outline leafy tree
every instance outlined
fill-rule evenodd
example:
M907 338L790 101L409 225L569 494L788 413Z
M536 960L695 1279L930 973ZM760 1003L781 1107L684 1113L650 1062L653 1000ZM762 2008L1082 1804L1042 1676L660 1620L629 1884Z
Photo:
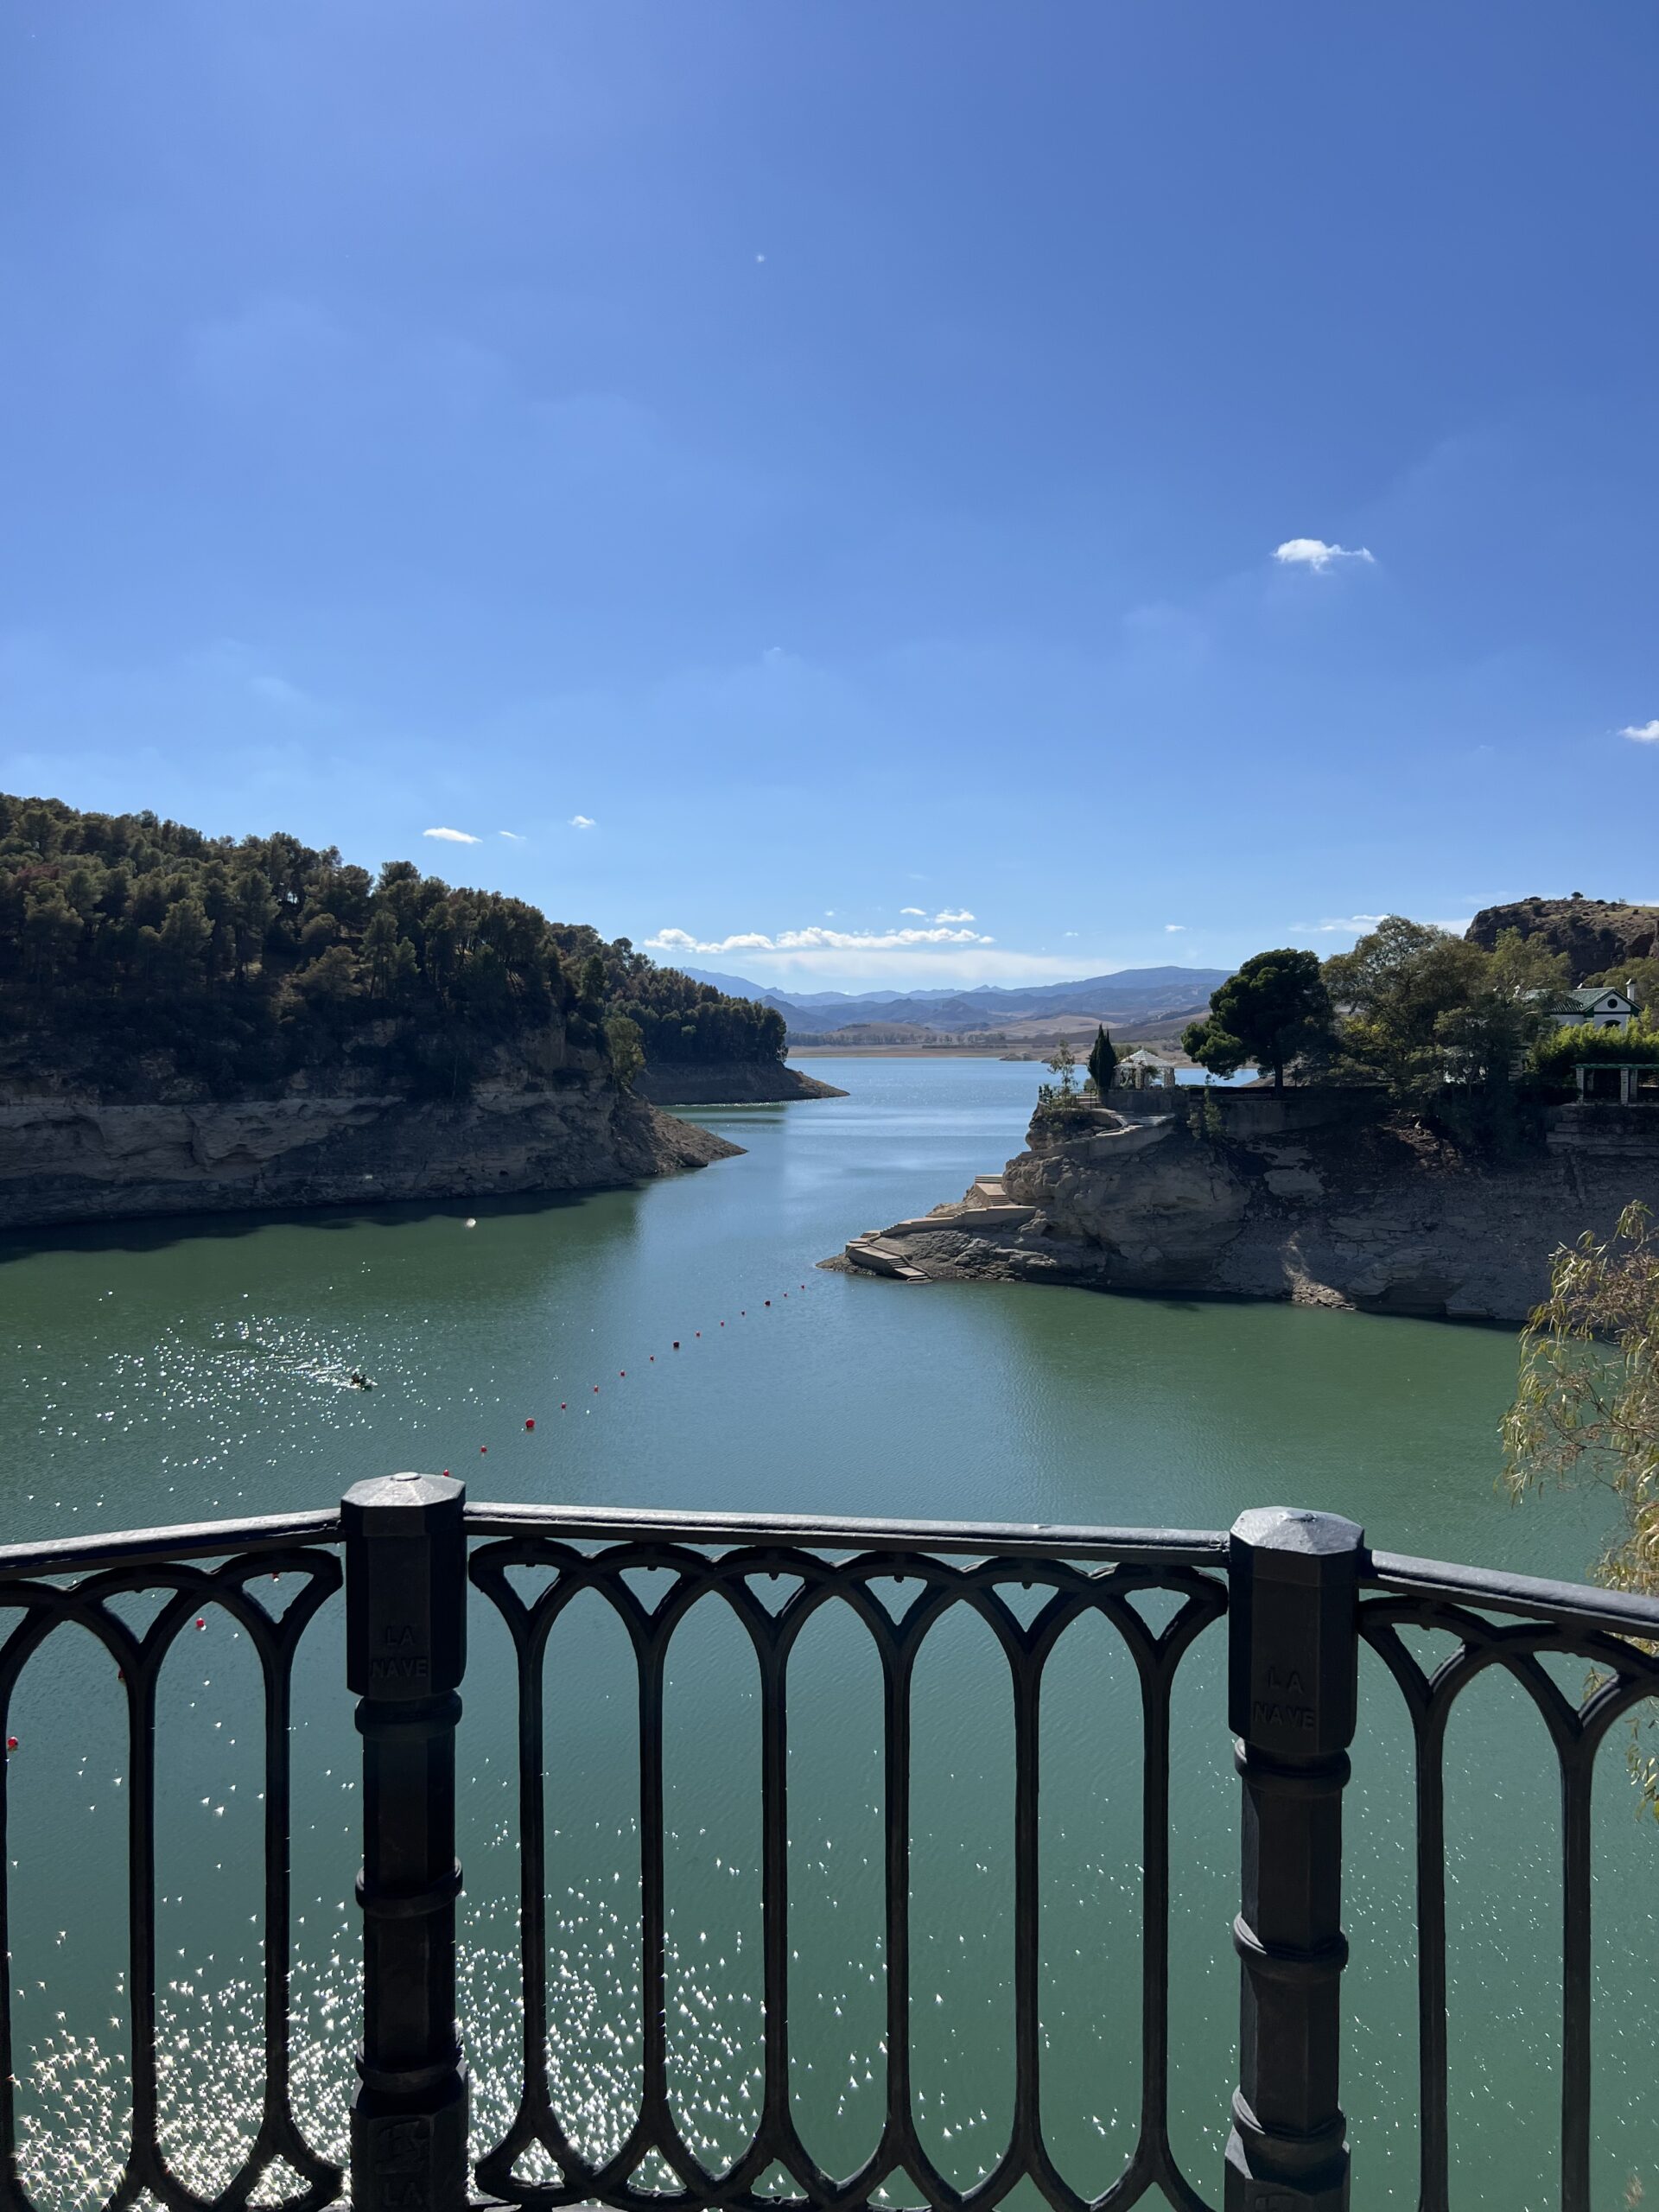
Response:
M1345 1071L1382 1081L1402 1103L1432 1104L1446 1079L1443 1022L1466 1009L1485 978L1487 957L1480 947L1434 926L1390 915L1346 953L1325 961L1323 974L1329 997L1344 1014L1340 1044Z
M1055 1102L1063 1105L1071 1102L1077 1094L1076 1053L1070 1042L1063 1039L1046 1064L1057 1080Z
M1118 1056L1103 1026L1100 1025L1087 1061L1088 1071L1100 1096L1105 1097L1112 1085Z
M1210 1073L1226 1079L1245 1064L1250 1056L1243 1042L1229 1032L1213 1015L1189 1024L1181 1033L1181 1046L1186 1055Z
M630 1091L646 1063L639 1026L626 1015L613 1014L606 1020L605 1030L613 1077L619 1089Z
M580 983L580 996L585 1009L598 1010L602 1005L607 995L607 976L605 963L601 956L595 951L583 964Z
M1600 1243L1590 1233L1554 1255L1548 1297L1532 1313L1520 1342L1521 1370L1517 1396L1503 1425L1505 1484L1516 1499L1552 1484L1569 1488L1593 1483L1611 1493L1619 1512L1618 1528L1598 1566L1598 1579L1613 1589L1659 1596L1659 1242L1649 1209L1637 1202L1625 1208L1612 1238ZM1659 1815L1659 1758L1643 1751L1639 1734L1632 1738L1630 1761L1648 1806Z
M1282 948L1254 955L1211 995L1210 1020L1190 1026L1182 1040L1190 1055L1217 1074L1230 1074L1247 1059L1272 1071L1275 1090L1282 1090L1285 1066L1331 1042L1332 1010L1316 955L1303 950Z
M1659 953L1636 958L1583 979L1586 985L1629 991L1638 1008L1652 1016L1659 1017Z

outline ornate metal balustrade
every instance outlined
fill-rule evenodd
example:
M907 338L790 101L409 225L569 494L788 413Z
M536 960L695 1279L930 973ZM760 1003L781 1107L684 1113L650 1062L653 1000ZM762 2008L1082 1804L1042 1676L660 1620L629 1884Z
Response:
M0 1733L21 1672L61 1626L86 1629L115 1662L126 1702L130 2124L115 2212L145 2197L178 2212L230 2212L270 2202L308 2212L349 2196L360 2212L457 2212L471 2201L519 2206L822 2208L912 2202L977 2212L1032 2184L1057 2212L1101 2212L1147 2200L1202 2212L1217 2184L1226 2212L1332 2212L1347 2202L1350 2154L1339 2100L1342 1818L1362 1642L1378 1653L1402 1692L1415 1742L1421 2208L1445 2212L1448 2168L1444 1741L1457 1697L1485 1669L1502 1668L1535 1703L1559 1760L1563 1867L1561 2207L1590 2212L1591 1794L1594 1754L1619 1715L1659 1690L1659 1605L1612 1593L1370 1553L1353 1522L1277 1508L1245 1515L1229 1535L471 1506L447 1478L404 1475L356 1486L339 1511L0 1550ZM169 2168L158 2133L155 1792L157 1678L179 1633L208 1605L222 1608L250 1637L264 1683L264 2098L256 2139L238 2171L206 2199ZM1013 1712L1014 2089L1011 2133L995 2165L965 2190L939 2171L918 2126L912 2074L912 1677L931 1633L964 1612L987 1626L1007 1668ZM1132 1663L1140 1700L1140 2111L1135 2149L1103 2194L1081 2194L1051 2156L1046 2128L1039 1962L1040 1718L1046 1666L1068 1627L1092 1616L1109 1625ZM664 1738L664 1674L675 1631L701 1600L728 1608L755 1655L760 1702L763 2075L751 2139L726 2164L709 2164L677 2124L669 2078ZM790 1662L806 1624L828 1607L853 1616L880 1669L886 2086L880 2140L854 2172L827 2173L804 2142L791 2096ZM613 2153L586 2157L550 2076L544 1659L555 1623L582 1593L596 1593L626 1630L637 1674L642 2061L638 2108ZM296 1649L341 1580L346 1588L346 1686L357 1694L363 1769L362 2027L348 2177L316 2147L290 2097L289 1701ZM1228 1713L1240 1779L1238 2083L1222 2174L1184 2173L1169 2139L1170 1699L1184 1660L1225 1614ZM517 1670L523 2030L515 2116L499 2142L477 2139L455 2020L455 1770L469 1581L510 1635ZM0 2010L0 2212L37 2212L19 2177L10 1975ZM1444 1630L1451 1654L1428 1673L1402 1630ZM1568 1697L1543 1662L1555 1654L1585 1662L1583 1695ZM0 1772L0 1876L11 1868L5 1779ZM156 1607L142 1630L120 1603L140 1592ZM0 1948L10 1955L6 1880L0 1883Z

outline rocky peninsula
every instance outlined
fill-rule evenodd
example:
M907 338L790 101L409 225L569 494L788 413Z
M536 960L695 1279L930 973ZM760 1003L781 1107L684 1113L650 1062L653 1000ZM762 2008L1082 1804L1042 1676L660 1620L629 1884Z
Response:
M1016 1281L1158 1295L1273 1299L1377 1313L1516 1323L1545 1294L1551 1252L1589 1230L1605 1236L1632 1198L1659 1205L1659 1116L1649 1108L1592 1103L1548 1108L1539 1147L1512 1162L1478 1160L1387 1112L1377 1094L1336 1089L1270 1090L1214 1090L1208 1132L1189 1092L1148 1094L1127 1110L1095 1107L1034 1117L1025 1150L957 1201L858 1237L826 1266L909 1281Z

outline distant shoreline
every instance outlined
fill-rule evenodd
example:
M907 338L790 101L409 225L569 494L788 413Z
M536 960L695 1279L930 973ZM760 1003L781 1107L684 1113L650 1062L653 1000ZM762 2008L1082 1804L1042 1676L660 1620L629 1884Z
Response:
M1052 1058L1054 1046L999 1049L983 1046L789 1046L785 1058L790 1060L814 1058L871 1058L918 1059L976 1059L1045 1065ZM1182 1070L1197 1065L1166 1046L1153 1046ZM1133 1050L1133 1045L1127 1042L1122 1049ZM1083 1055L1078 1054L1078 1065L1082 1065Z
M870 1058L930 1059L967 1058L997 1060L1027 1058L1025 1053L1001 1052L981 1046L852 1046L790 1047L785 1057L791 1060L811 1058Z

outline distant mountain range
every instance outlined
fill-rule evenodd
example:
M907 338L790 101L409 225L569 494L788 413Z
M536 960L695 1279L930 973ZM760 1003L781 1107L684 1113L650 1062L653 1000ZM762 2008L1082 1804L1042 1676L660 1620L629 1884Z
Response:
M876 991L855 995L833 991L785 993L741 977L690 968L683 972L731 995L760 1000L783 1013L791 1032L821 1033L848 1025L891 1021L953 1033L1001 1030L1014 1023L1047 1017L1081 1016L1114 1024L1144 1023L1202 1011L1230 970L1167 966L1118 971L1071 982L949 990Z

